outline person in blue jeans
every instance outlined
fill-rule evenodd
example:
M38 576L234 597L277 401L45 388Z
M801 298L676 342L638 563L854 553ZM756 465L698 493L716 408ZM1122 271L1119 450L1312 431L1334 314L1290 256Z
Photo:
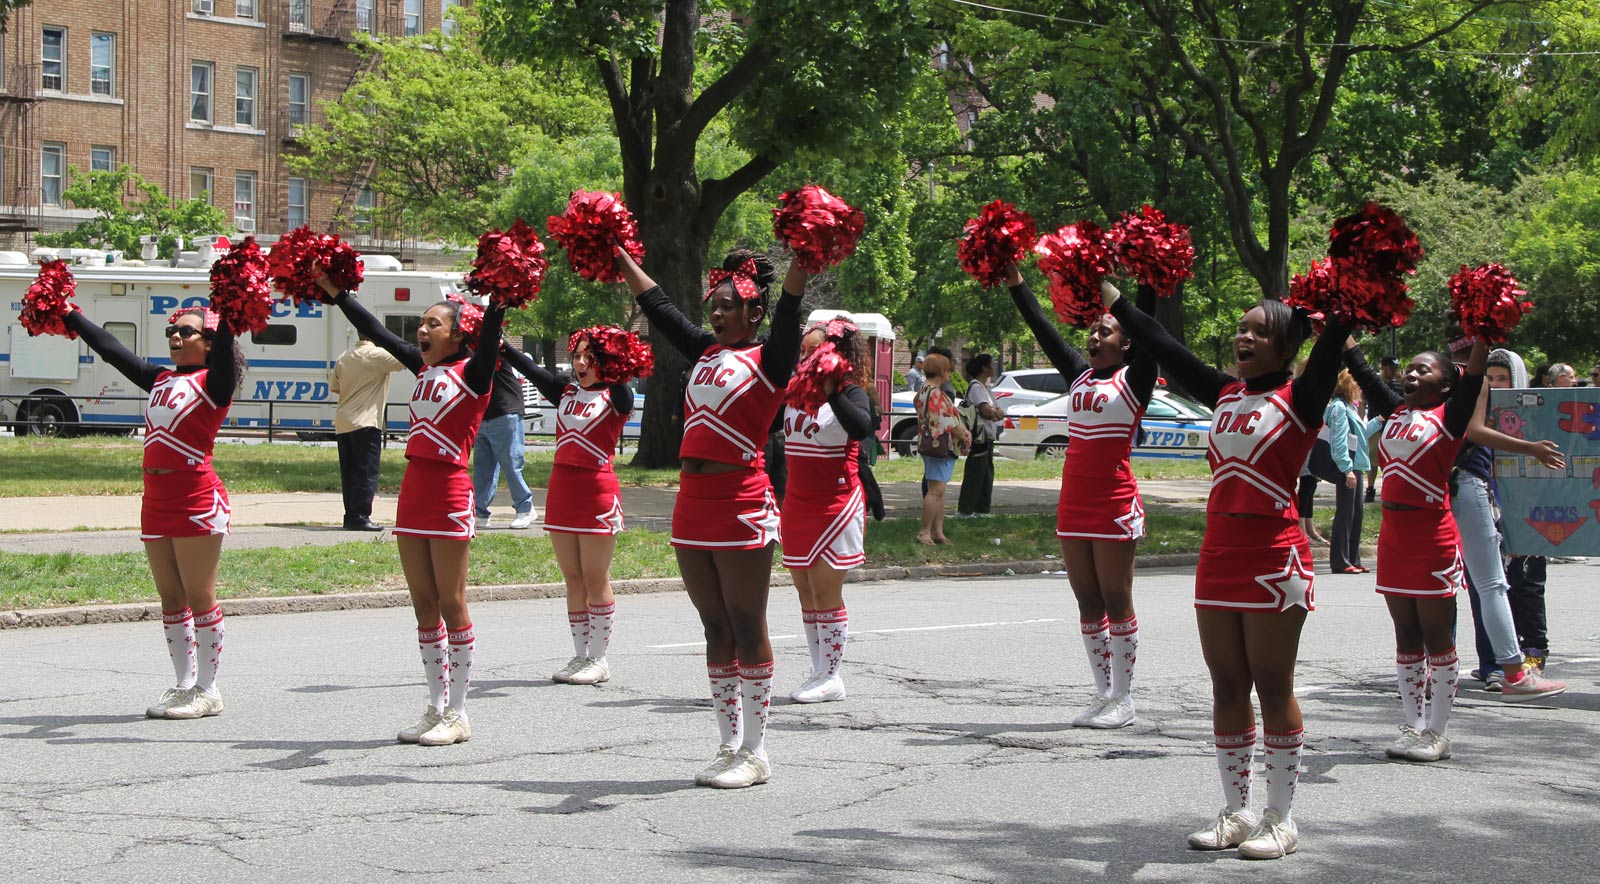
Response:
M1337 574L1367 573L1368 569L1361 564L1360 550L1364 518L1363 482L1371 466L1367 441L1371 434L1382 428L1384 421L1378 416L1370 422L1363 421L1355 403L1360 388L1346 369L1340 373L1333 396L1324 412L1324 423L1327 428L1331 457L1343 480L1334 484L1336 495L1335 514L1331 528L1329 560L1331 572Z
M496 495L500 474L504 472L515 512L509 528L528 529L537 518L530 489L523 476L525 446L524 441L523 398L521 380L503 360L496 369L489 403L473 448L472 470L476 527L481 530L491 526L490 507Z

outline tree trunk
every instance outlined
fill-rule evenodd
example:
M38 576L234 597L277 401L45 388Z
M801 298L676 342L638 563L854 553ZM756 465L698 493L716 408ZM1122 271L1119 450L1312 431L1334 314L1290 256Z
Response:
M690 220L694 216L695 205L664 197L664 190L657 190L640 203L642 211L637 212L641 239L646 249L645 269L674 304L697 323L701 317L702 276L709 242L697 235ZM681 412L684 378L690 362L651 327L649 338L655 357L655 370L645 385L646 396L639 441L632 465L651 468L672 467L679 463L679 449L682 437Z

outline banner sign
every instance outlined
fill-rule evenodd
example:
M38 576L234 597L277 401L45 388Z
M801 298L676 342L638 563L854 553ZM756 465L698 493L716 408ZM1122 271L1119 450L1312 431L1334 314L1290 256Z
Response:
M1554 440L1566 457L1566 470L1544 468L1535 458L1502 452L1495 452L1495 481L1508 553L1521 555L1600 556L1600 387L1491 390L1489 404L1489 422L1496 430L1525 440Z

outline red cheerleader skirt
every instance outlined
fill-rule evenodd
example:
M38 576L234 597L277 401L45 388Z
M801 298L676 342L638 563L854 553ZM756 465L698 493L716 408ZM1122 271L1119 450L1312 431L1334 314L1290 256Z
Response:
M552 471L547 493L544 529L549 532L617 535L623 530L624 524L617 477L613 469L589 470L565 464L556 464Z
M144 487L141 510L141 541L151 541L171 537L178 538L229 534L231 507L225 487L214 471L208 468L143 475Z
M1314 610L1314 565L1310 545L1296 519L1256 518L1209 514L1196 574L1195 607L1280 612L1297 605L1308 611Z
M473 488L468 470L454 463L428 458L415 457L408 460L402 479L393 533L435 538L470 540L475 536Z
M1112 475L1104 479L1064 475L1058 505L1056 535L1062 538L1098 540L1133 541L1145 536L1144 513L1136 482L1131 475L1123 476Z
M1464 572L1458 531L1452 512L1443 508L1408 510L1383 509L1378 545L1376 591L1382 594L1420 597L1453 598L1464 585Z
M863 488L858 484L830 497L814 500L801 494L792 477L780 519L783 550L782 565L793 570L813 567L819 560L835 570L846 570L864 564L865 497Z
M680 486L674 507L670 542L674 547L716 549L759 549L776 541L779 536L779 512L767 473L759 469L744 469L714 474L680 473Z

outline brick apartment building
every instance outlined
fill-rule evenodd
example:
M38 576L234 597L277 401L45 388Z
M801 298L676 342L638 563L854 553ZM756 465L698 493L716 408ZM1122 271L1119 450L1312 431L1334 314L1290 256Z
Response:
M206 194L238 230L272 236L302 224L343 233L370 251L395 251L396 243L375 240L359 223L373 196L360 179L333 183L291 174L283 159L296 151L300 128L322 122L320 103L338 99L361 71L351 44L359 32L398 37L436 29L459 0L36 0L13 13L0 46L0 247L25 247L32 232L68 229L87 214L61 205L71 166L85 171L126 165L176 199Z

